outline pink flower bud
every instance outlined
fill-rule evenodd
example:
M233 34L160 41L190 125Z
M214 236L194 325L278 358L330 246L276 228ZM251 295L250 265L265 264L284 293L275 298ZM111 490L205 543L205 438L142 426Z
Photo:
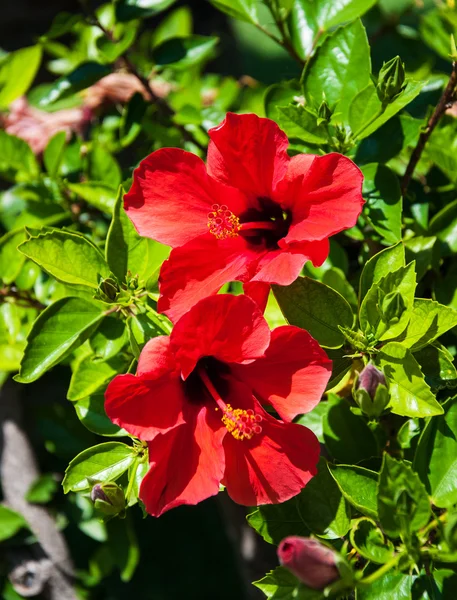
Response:
M281 564L288 569L299 579L309 587L316 590L321 590L340 577L336 564L336 556L334 552L316 540L297 536L291 536L282 540L278 548L278 556Z

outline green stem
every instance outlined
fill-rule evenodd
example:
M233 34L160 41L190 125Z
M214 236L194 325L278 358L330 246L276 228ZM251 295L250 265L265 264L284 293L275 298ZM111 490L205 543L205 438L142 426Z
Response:
M379 579L383 576L398 564L402 558L407 555L404 553L400 553L394 556L392 560L386 563L381 567L377 570L361 580L360 579L359 585L369 585L373 583Z

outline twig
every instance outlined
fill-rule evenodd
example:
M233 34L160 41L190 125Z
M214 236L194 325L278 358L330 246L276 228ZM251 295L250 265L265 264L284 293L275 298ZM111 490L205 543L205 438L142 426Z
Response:
M127 70L139 80L143 87L151 103L156 106L163 116L171 119L175 114L175 112L164 99L156 95L152 89L147 78L142 75L131 60L126 51L120 58ZM192 143L205 153L207 149L199 142L187 131L183 125L174 123L174 125L181 133L185 141ZM89 18L92 24L99 28L110 42L117 43L111 31L104 27L94 12Z
M453 61L451 74L447 85L427 124L426 128L420 135L416 146L411 156L402 180L402 195L405 195L412 177L415 169L421 157L423 151L428 140L439 121L446 110L453 101L457 82L457 63Z
M41 311L47 307L38 300L31 297L31 295L26 291L19 291L16 287L12 286L6 286L0 289L0 304L8 298L12 298L17 305L34 308Z

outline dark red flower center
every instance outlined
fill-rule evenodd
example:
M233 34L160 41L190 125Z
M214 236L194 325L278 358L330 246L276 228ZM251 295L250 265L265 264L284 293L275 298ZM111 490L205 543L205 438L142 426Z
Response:
M262 428L260 424L263 417L251 409L234 408L223 400L212 380L218 382L218 387L227 389L227 381L226 377L229 372L226 366L215 359L211 357L205 357L199 361L195 370L188 379L186 383L190 380L192 386L200 388L203 386L215 403L214 409L221 412L221 420L227 430L237 440L251 439L257 434L262 433ZM223 373L225 377L221 377Z
M258 208L250 208L239 216L233 214L226 205L213 204L212 210L208 215L208 229L218 239L226 239L240 235L247 239L251 244L257 245L262 244L271 249L278 248L278 241L287 235L291 220L291 213L283 211L280 205L267 198L258 198Z

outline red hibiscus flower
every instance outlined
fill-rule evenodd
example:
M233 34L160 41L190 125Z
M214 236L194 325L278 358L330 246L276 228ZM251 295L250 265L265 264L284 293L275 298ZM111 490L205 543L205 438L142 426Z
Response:
M246 296L218 295L201 300L177 322L170 337L162 336L150 340L141 353L136 374L117 375L106 390L105 410L112 421L139 438L148 442L150 467L141 485L140 496L150 514L157 516L180 504L195 504L218 493L220 483L224 484L231 498L244 506L282 502L297 494L315 474L319 453L319 443L313 433L303 426L289 422L298 414L308 412L318 403L330 376L331 362L315 340L305 331L289 325L271 331L256 304ZM275 419L260 404L270 405L283 420Z
M350 159L335 153L322 156L303 154L290 158L287 153L288 138L273 121L250 114L238 115L229 112L222 124L210 130L207 165L195 155L176 148L160 149L144 159L134 173L133 184L125 199L125 210L140 234L170 245L173 249L161 272L159 309L175 321L200 299L217 292L226 282L238 280L247 284L246 292L256 298L265 300L271 283L289 285L297 278L305 262L309 260L317 267L324 262L329 252L328 237L354 225L364 205L361 193L362 173Z

